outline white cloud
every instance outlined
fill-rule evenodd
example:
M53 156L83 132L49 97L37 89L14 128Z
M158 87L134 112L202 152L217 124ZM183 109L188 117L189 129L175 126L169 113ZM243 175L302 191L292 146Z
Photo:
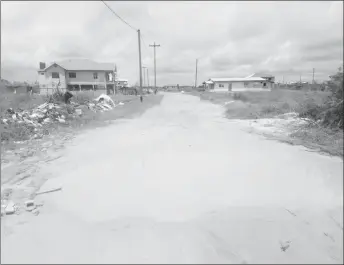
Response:
M342 1L332 2L163 2L109 2L108 5L133 26L141 29L144 41L142 45L142 60L144 65L150 67L150 76L153 81L153 49L147 46L155 42L162 45L157 50L157 78L160 85L167 83L192 84L194 80L195 60L199 57L199 81L214 76L231 76L238 75L245 76L251 72L266 71L276 74L278 80L284 75L290 79L299 78L299 74L311 72L312 68L318 69L320 79L325 78L339 67L343 56L343 5ZM112 14L102 2L98 1L76 2L78 1L40 2L27 1L19 2L1 2L1 30L2 38L1 49L2 77L14 80L35 80L39 60L48 62L66 58L81 57L107 62L113 62L117 64L120 74L134 84L138 79L138 49L137 32L131 29Z

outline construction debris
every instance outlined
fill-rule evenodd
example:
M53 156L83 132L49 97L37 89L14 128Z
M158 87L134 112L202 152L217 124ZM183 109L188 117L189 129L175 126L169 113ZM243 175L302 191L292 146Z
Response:
M30 131L31 139L39 139L50 132L44 128L49 124L58 123L65 125L69 125L69 120L82 115L88 109L94 112L102 112L111 110L116 106L113 100L107 95L103 94L91 101L87 100L82 103L71 102L69 98L68 104L61 102L56 103L46 102L31 110L25 110L19 109L15 111L10 107L1 118L0 123L6 126L23 126Z
M115 107L115 104L111 98L110 96L109 98L109 96L105 94L101 94L98 98L95 99L96 101L101 103L102 102L106 102L104 103L109 104L113 107Z
M52 189L40 192L37 192L36 195L38 195L48 193L54 192L62 190L62 187L57 188L53 189Z
M14 202L13 201L9 201L5 207L5 214L10 215L10 214L14 214L16 211L16 206Z
M26 207L34 206L34 201L32 200L27 200L25 203Z

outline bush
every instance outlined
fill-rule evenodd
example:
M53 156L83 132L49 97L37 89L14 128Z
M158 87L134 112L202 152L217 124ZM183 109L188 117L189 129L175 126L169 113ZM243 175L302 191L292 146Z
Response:
M233 99L236 100L240 100L244 102L248 101L249 99L244 94L238 93L234 93L233 95Z
M320 103L313 100L315 99L308 98L304 103L300 104L298 111L300 117L309 118L317 121L320 120L322 125L326 127L337 128L343 129L343 73L342 68L339 68L339 71L334 75L330 77L330 81L328 82L328 86L331 92L331 94L328 99L324 102Z
M330 81L328 82L328 86L332 94L329 99L325 104L325 110L323 114L324 116L322 122L323 125L333 127L337 127L343 130L343 73L343 69L344 68L340 67L335 75L330 76Z
M321 115L324 109L324 106L317 103L312 98L308 98L305 102L299 105L298 110L299 116L302 118L307 118L315 120L317 120L321 119Z

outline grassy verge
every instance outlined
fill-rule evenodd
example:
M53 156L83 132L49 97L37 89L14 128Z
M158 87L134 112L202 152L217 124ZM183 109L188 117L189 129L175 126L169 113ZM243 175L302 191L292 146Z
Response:
M247 92L233 93L193 92L192 94L197 95L203 100L211 101L216 104L225 105L226 117L230 119L249 119L272 118L285 113L296 112L301 117L312 118L316 116L314 113L318 113L320 109L325 108L325 104L331 94L330 92L316 91L301 91L278 89L269 92ZM343 132L341 129L334 127L331 128L314 122L304 126L288 135L287 139L282 140L295 145L302 145L332 155L343 157Z

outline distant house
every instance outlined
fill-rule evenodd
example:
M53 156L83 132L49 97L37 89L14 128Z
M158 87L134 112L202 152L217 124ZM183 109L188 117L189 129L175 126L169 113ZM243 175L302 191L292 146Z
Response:
M114 89L114 75L115 77L114 66L112 63L100 63L85 59L71 59L59 62L55 62L47 66L43 63L40 63L40 68L38 71L38 81L41 92L50 92L55 88L59 88L63 90L86 90L109 89Z
M126 79L116 78L116 83L117 87L128 87L128 80Z
M238 91L269 91L274 87L275 77L265 74L253 74L247 77L239 78L211 78L205 82L206 86L205 88L215 92Z

